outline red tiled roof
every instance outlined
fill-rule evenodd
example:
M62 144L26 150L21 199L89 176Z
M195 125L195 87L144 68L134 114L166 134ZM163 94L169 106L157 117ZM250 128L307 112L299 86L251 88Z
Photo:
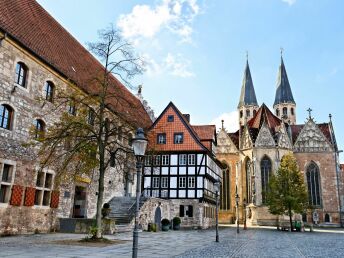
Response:
M202 141L205 140L213 140L216 132L216 128L215 125L192 125L192 127L198 136Z
M234 143L237 148L239 148L239 130L234 133L228 133L228 135L231 139L233 143Z
M12 38L67 79L72 81L83 90L88 93L95 93L99 92L99 87L94 81L95 76L103 71L103 67L94 56L93 56L70 34L46 11L34 0L0 0L0 29L5 32ZM113 86L111 92L117 96L108 101L108 107L114 112L133 125L147 128L151 125L151 121L147 113L138 99L121 83L112 75L110 81Z

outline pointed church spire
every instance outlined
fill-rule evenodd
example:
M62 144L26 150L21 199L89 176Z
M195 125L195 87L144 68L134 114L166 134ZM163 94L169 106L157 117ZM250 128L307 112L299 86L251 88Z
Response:
M257 106L259 106L258 105L254 88L250 71L248 60L248 57L247 60L245 69L244 74L241 91L238 107L239 108L246 105Z
M295 104L295 103L290 85L284 63L283 61L282 50L281 51L281 64L279 68L279 70L277 82L277 86L274 105L285 103L290 103Z

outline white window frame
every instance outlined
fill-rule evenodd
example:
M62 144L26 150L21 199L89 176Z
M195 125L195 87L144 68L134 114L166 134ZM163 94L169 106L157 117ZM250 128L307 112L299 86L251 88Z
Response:
M189 154L188 157L188 165L195 165L196 161L196 155L194 154Z
M186 188L186 177L179 177L178 182L179 189L180 188Z
M187 163L187 154L179 154L179 163L178 161L179 165L186 165Z
M193 176L189 177L188 178L188 188L195 188L195 177Z
M152 188L159 188L160 186L160 178L158 177L153 177L152 180Z
M48 169L44 169L41 171L38 169L36 169L35 186L36 189L35 194L35 206L42 207L50 207L51 201L51 194L54 188L54 183L55 175L54 171ZM43 173L43 178L42 185L37 185L37 180L40 173ZM47 174L51 175L51 182L50 186L46 186L46 184ZM48 194L48 202L47 204L43 204L45 194ZM36 195L39 194L38 198L38 202L37 203Z
M157 155L153 156L154 158L153 157L154 161L154 165L160 165L161 161L161 159L160 155Z
M166 134L164 133L160 133L162 134L158 134L158 139L157 140L158 144L166 144Z
M2 202L1 201L0 206L7 206L9 203L11 199L11 194L16 172L16 162L15 162L8 160L4 160L0 159L0 187L3 186L7 187L6 193L6 197L5 202ZM4 166L7 165L11 166L11 172L10 170L11 176L10 181L2 181Z
M145 156L145 165L147 166L151 166L152 164L152 158L154 158L150 155L146 155L148 156Z
M161 158L161 165L169 165L169 155L162 155Z
M169 182L168 177L162 177L161 180L161 188L168 188Z

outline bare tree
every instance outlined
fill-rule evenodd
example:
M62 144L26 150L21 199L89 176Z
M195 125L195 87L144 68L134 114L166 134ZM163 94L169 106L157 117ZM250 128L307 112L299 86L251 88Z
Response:
M137 109L137 113L143 110L138 101L134 101L126 96L123 84L118 81L116 77L129 87L133 88L129 81L135 76L142 73L144 64L140 57L136 56L131 45L122 39L118 31L111 26L99 32L99 41L94 43L88 43L89 50L97 56L103 65L92 71L87 71L92 75L83 83L90 85L82 90L77 87L59 90L54 98L55 112L61 113L59 119L43 134L39 134L40 146L39 155L41 162L41 168L49 166L55 169L57 182L73 181L78 176L91 175L95 169L98 173L98 188L96 218L96 225L97 229L96 238L100 238L102 230L101 219L101 211L104 199L104 175L111 163L123 164L134 158L127 143L131 137L131 133L137 124L133 125L128 117L128 109Z

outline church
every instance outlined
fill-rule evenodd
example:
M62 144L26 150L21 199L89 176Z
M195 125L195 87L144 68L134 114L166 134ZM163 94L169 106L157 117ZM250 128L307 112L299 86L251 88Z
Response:
M312 208L302 214L302 221L311 223L313 219L313 214L316 213L319 219L318 224L331 224L339 226L344 217L339 215L344 201L340 202L340 181L338 149L330 114L329 121L322 123L316 123L309 108L309 116L306 122L301 124L297 123L297 108L287 74L282 55L278 75L273 110L269 109L264 103L259 106L257 100L249 65L247 60L242 83L241 92L237 109L239 118L239 130L235 132L229 132L222 125L217 136L218 143L216 157L220 160L225 168L222 174L220 209L220 223L233 223L238 216L241 224L245 218L248 225L277 225L277 216L270 214L266 205L266 194L270 176L277 170L284 155L290 152L294 154L300 170L303 175ZM235 197L239 197L238 206Z

